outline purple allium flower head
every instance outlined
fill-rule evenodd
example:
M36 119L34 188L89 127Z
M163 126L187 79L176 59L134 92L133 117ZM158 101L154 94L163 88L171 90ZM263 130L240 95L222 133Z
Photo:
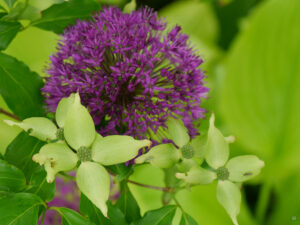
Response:
M204 72L199 68L203 61L188 44L188 36L181 33L179 25L166 32L166 23L157 17L157 14L148 8L140 9L129 14L123 13L119 8L107 7L93 17L92 21L80 21L66 30L58 46L57 53L51 56L51 62L48 72L50 76L46 78L46 83L42 90L50 110L55 111L58 103L62 97L66 97L73 92L79 92L84 105L88 107L95 122L100 128L99 132L103 135L123 133L139 138L145 137L150 128L156 133L159 126L165 127L165 122L169 116L181 118L189 130L191 136L197 133L195 126L203 116L204 110L199 107L202 99L208 93L208 88L203 85Z

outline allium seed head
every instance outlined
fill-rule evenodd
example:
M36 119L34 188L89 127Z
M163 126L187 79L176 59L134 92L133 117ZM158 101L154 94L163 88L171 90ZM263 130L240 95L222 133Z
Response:
M69 96L72 92L79 92L83 103L89 110L102 135L115 134L121 133L139 138L144 138L151 128L155 133L159 126L166 127L165 122L169 116L182 119L193 137L197 132L196 126L205 111L199 107L203 98L208 93L208 88L203 86L204 73L199 67L203 61L188 44L188 36L181 33L181 28L177 26L166 32L166 23L157 17L157 14L147 7L127 14L114 7L106 7L89 21L80 21L66 30L57 48L56 54L51 56L51 63L47 73L51 76L46 78L46 83L42 90L50 111L55 111L58 103L61 98Z

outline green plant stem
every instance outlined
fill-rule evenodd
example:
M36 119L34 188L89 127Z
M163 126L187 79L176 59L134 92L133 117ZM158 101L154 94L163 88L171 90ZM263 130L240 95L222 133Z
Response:
M41 221L41 225L43 225L45 217L45 215L46 211L43 211L43 213Z
M12 118L16 120L20 121L20 118L17 116L7 111L2 108L0 108L0 114L3 114Z
M174 188L168 187L161 187L150 185L144 184L130 180L127 180L127 182L132 184L146 188L157 190L165 192L173 192L175 191ZM75 182L75 177L72 176L64 172L60 172L59 174L71 180L74 180ZM110 173L111 175L115 176L114 174Z
M166 192L174 192L174 189L170 187L161 187L150 185L144 184L137 182L129 180L128 179L128 183L135 184L135 185L143 187L152 189L161 191Z
M180 209L182 212L183 214L185 212L183 208L179 202L174 195L173 199L176 204Z
M259 196L259 197L256 209L256 217L259 225L264 225L266 213L267 210L270 197L272 185L270 181L266 181L268 182L265 182L260 191Z

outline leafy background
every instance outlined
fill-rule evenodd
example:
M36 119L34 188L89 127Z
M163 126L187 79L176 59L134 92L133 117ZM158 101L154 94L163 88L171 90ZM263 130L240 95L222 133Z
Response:
M193 44L206 61L204 68L207 72L207 84L211 89L209 97L204 104L207 109L216 113L217 123L224 133L236 135L236 142L233 146L232 155L254 153L267 162L262 174L253 181L247 183L243 188L244 198L241 212L238 218L241 225L293 225L300 224L300 143L300 103L300 0L193 0L178 1L142 0L137 4L152 6L172 25L179 24L190 37ZM86 18L90 8L97 8L98 4L91 0L83 1L71 11L66 9L61 11L54 9L46 11L43 18L39 18L39 11L46 9L54 3L63 2L59 0L29 0L31 10L18 17L26 28L18 33L19 26L18 22L14 22L9 38L5 37L1 31L8 22L0 23L0 64L0 107L16 114L21 118L42 114L40 104L27 105L24 110L24 99L19 97L20 92L32 91L27 77L35 77L35 86L41 85L39 76L46 76L44 71L51 53L55 52L55 47L59 37L57 33L71 21L65 20L60 23L50 23L46 18L59 18L63 16L74 16L78 18ZM179 193L178 200L190 215L194 217L200 224L229 225L231 222L225 211L218 203L215 196L215 183L208 186L197 187ZM129 187L141 208L142 213L161 206L161 192L130 185ZM8 160L17 157L9 153L20 144L15 138L14 145L7 146L20 132L19 128L9 127L1 121L8 117L0 113L0 151ZM163 186L163 172L146 164L137 168L131 179L142 183ZM5 80L1 73L17 69L19 74L18 82L21 86L15 91L11 80ZM19 198L28 198L27 204L42 204L30 194L20 193L13 198L11 204ZM20 179L19 186L24 181L17 168L12 169L4 167ZM34 176L40 179L44 176L42 170L37 174L24 174L35 182ZM3 54L11 55L10 68L3 68L6 58ZM105 1L98 2L122 5L127 2L121 0ZM27 138L26 146L43 145ZM33 93L33 102L38 102L40 97L38 93ZM51 198L51 193L40 193L43 199ZM10 88L16 92L16 96L8 96L7 92ZM200 130L205 130L208 122L203 120ZM22 170L23 160L13 164ZM27 19L36 20L29 28ZM25 165L28 171L33 170L31 163ZM25 138L26 134L21 133L17 139ZM178 224L178 212L173 223ZM62 214L68 214L67 210L60 209ZM23 62L30 68L31 72L19 61ZM4 44L12 40L6 49ZM20 151L18 157L25 153ZM33 188L32 194L38 190ZM39 210L35 207L30 210ZM4 0L0 0L2 6Z

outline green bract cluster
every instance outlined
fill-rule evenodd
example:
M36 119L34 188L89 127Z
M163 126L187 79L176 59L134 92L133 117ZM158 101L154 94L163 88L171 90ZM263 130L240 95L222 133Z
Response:
M214 114L210 119L210 126L207 135L198 136L191 140L188 134L187 130L184 126L182 121L171 118L168 122L168 132L171 139L177 147L172 144L162 144L154 147L147 153L137 158L136 163L148 162L160 168L166 168L175 167L177 178L184 181L188 185L202 185L211 183L215 180L218 180L217 189L217 198L220 203L226 210L230 216L234 224L238 224L236 217L240 211L241 193L236 183L241 183L259 174L261 169L264 165L264 162L254 155L248 155L235 157L229 160L229 143L234 142L234 136L224 137L220 131L214 125ZM205 159L210 168L204 168L200 166Z
M85 107L81 105L79 94L72 94L67 98L63 98L58 105L55 116L56 121L59 128L50 120L46 118L35 117L23 120L22 122L15 122L7 120L5 122L10 125L16 125L23 129L33 136L48 143L41 148L38 154L33 155L34 161L44 166L47 173L47 182L53 182L56 174L60 172L69 171L73 169L79 164L76 175L76 182L81 192L89 198L102 212L107 217L107 207L106 202L109 198L110 186L110 177L107 171L103 165L112 165L122 163L133 159L141 148L150 146L152 141L146 140L136 140L129 136L114 135L103 137L96 132L93 120L88 111Z

